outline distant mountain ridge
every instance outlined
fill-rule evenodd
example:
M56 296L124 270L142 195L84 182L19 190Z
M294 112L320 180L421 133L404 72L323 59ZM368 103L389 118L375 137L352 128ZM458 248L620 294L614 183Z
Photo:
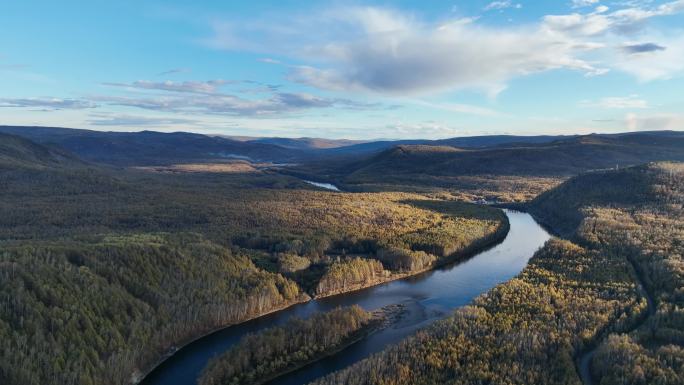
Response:
M44 168L84 166L86 165L75 156L59 148L41 145L21 137L0 133L0 169L5 168L9 169L26 168Z
M444 146L474 148L479 148L502 145L510 145L518 143L533 144L546 143L558 140L575 137L576 136L551 136L547 135L533 136L493 135L483 136L460 137L436 140L424 140L418 139L412 140L380 141L372 141L348 146L330 150L330 153L344 154L361 153L376 153L396 146L409 145L425 145Z
M235 158L257 161L268 161L285 162L301 158L300 151L269 144L243 142L217 137L183 132L165 133L151 131L131 132L105 132L64 128L0 126L0 132L20 136L42 144L54 144L74 153L88 161L122 166L141 165L159 165L183 162L196 162Z
M531 136L498 135L455 138L437 140L409 140L361 142L349 140L333 140L317 138L263 138L215 136L183 132L167 133L151 131L129 132L110 132L52 127L0 126L0 132L23 137L38 143L59 146L87 161L120 166L162 165L195 162L214 162L233 158L249 160L254 162L303 163L329 162L343 165L345 174L353 173L357 176L379 172L403 173L420 171L437 175L453 174L455 169L460 174L483 173L520 173L519 169L527 169L531 173L570 174L593 167L606 167L611 162L635 163L654 160L677 160L659 156L656 152L674 148L674 155L678 154L676 145L684 137L684 133L671 131L560 136L547 135ZM592 160L591 155L605 150L612 153L600 155L601 161ZM656 151L655 156L646 156L649 151ZM549 162L556 167L549 167Z
M684 132L650 132L642 133L611 135L596 134L571 137L544 143L530 144L516 143L480 148L458 148L447 146L401 145L384 151L372 157L349 165L348 179L362 179L385 175L421 173L435 175L472 175L481 174L504 175L573 175L587 170L665 160L684 160Z
M436 188L463 193L462 199L481 199L507 201L519 201L528 199L564 179L587 171L617 168L657 161L684 161L684 132L665 131L613 134L596 134L568 137L545 143L511 143L479 148L475 148L411 144L401 145L361 156L338 159L324 159L283 170L302 178L315 178L333 183L349 191L431 191Z

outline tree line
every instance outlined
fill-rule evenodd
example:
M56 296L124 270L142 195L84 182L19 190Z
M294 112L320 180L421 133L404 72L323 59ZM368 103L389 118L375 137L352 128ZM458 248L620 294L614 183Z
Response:
M276 375L317 358L349 341L354 336L371 327L372 315L356 305L315 314L307 319L292 318L285 325L271 328L258 333L245 336L227 352L213 359L204 370L199 381L199 385L238 385L259 384Z

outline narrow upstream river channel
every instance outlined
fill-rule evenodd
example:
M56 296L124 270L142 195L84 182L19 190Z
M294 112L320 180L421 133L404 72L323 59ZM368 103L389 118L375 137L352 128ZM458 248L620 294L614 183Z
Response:
M181 349L155 369L141 384L148 385L195 385L199 374L211 358L227 350L246 334L281 324L294 316L305 318L318 311L327 311L339 306L358 305L369 311L386 305L400 303L406 305L406 313L399 321L380 331L331 356L274 380L270 384L285 385L304 384L361 360L393 343L397 343L417 330L439 319L446 317L455 309L469 303L477 296L517 275L526 265L529 259L551 236L528 214L509 210L505 210L510 222L510 231L503 242L478 254L464 262L446 266L419 275L354 292L308 302L241 324L229 327L202 338Z

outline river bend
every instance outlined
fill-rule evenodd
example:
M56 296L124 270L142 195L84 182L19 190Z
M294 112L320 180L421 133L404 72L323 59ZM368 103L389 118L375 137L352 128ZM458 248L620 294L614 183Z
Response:
M272 381L271 385L295 385L304 384L361 360L393 343L397 343L420 328L447 316L455 309L469 303L477 296L517 275L526 265L529 259L551 236L528 214L510 210L505 210L510 222L510 230L503 242L482 252L463 262L446 266L418 275L358 291L311 301L237 325L229 327L199 339L181 349L159 366L144 379L142 385L195 385L199 374L211 358L229 349L244 335L283 323L293 316L305 318L317 311L327 311L339 306L358 305L369 311L390 304L403 303L407 310L404 316L396 323L333 355Z

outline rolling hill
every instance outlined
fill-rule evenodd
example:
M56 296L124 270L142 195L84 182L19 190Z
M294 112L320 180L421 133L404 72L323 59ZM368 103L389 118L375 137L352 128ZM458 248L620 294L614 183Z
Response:
M494 146L520 144L531 144L546 143L570 137L560 136L550 136L546 135L534 136L494 135L483 136L459 137L437 140L386 140L372 141L336 148L331 148L324 152L329 155L367 155L381 152L398 146L417 145L446 146L468 148L480 148Z
M89 161L120 166L143 166L193 162L207 162L233 158L280 163L318 161L328 159L356 159L381 152L399 145L440 145L473 148L520 143L544 143L564 137L556 136L512 136L508 135L455 138L440 140L396 140L362 141L340 139L263 137L206 135L182 132L168 133L150 131L130 132L110 132L54 127L0 126L0 132L23 137L39 143L58 145Z
M57 147L40 145L28 140L14 135L0 134L0 168L5 169L32 168L46 168L67 166L76 167L86 165L83 162L73 155Z
M684 355L684 320L682 316L684 267L682 260L684 225L684 163L663 162L583 174L572 178L534 200L527 207L570 240L552 239L534 255L522 273L479 297L471 304L456 311L446 320L437 322L379 353L316 381L315 385L444 384L629 384L683 384L682 359ZM588 357L587 377L580 377L582 357Z
M133 132L104 132L63 128L0 126L0 132L20 136L42 144L52 144L60 146L88 161L121 166L160 165L178 163L214 161L224 159L246 159L257 161L288 162L301 157L300 151L265 143L242 142L225 138L181 132L173 133L165 133L149 131Z
M592 169L610 168L619 165L629 165L660 160L684 160L684 135L662 136L658 134L636 134L617 137L594 135L579 137L535 145L519 145L477 149L459 149L447 146L405 145L395 147L355 165L356 169L349 173L348 180L361 180L378 175L424 173L432 175L473 175L477 174L566 176Z
M393 191L448 192L456 198L474 201L520 202L528 200L553 187L569 177L591 170L618 168L655 161L684 161L684 133L671 131L613 134L596 134L568 137L545 143L511 143L479 148L429 144L415 144L395 146L378 153L346 157L322 159L286 169L282 171L307 179L331 182L349 191Z

